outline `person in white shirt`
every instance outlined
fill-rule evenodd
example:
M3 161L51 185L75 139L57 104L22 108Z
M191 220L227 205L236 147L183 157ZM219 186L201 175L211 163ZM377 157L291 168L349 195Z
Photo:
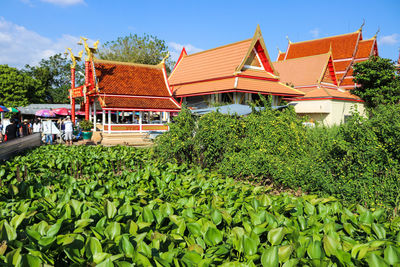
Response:
M65 130L65 139L67 143L67 145L72 145L73 126L73 124L69 116L67 116L67 120L64 122Z
M42 130L42 126L39 120L36 119L33 124L33 133L40 133Z

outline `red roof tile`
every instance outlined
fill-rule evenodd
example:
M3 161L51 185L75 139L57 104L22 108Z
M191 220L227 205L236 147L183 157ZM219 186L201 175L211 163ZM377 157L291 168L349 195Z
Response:
M362 100L358 97L352 94L348 91L341 91L339 90L322 87L314 90L308 91L304 96L304 97L293 99L294 101L297 100L305 99L310 98L340 98L359 101Z
M284 60L286 53L282 52L280 53L279 53L277 61L281 61Z
M345 71L349 65L350 65L352 61L350 60L346 61L334 62L335 70L337 72L341 71Z
M373 46L375 42L375 39L370 39L368 40L364 40L360 41L358 47L357 52L355 58L369 58L369 57L372 53L373 50Z
M286 59L289 59L302 57L321 54L329 52L329 51L332 46L332 55L334 60L336 59L349 58L354 55L357 43L360 37L361 32L352 33L341 35L306 41L294 43L290 43L287 51L286 52L287 54Z
M170 96L170 93L166 83L161 65L147 65L121 62L100 60L95 60L95 69L98 82L98 87L101 94L139 95L142 96Z

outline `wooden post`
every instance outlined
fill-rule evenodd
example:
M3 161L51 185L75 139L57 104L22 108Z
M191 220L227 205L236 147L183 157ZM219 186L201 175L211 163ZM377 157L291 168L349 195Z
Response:
M111 131L111 110L108 110L108 132L110 135Z

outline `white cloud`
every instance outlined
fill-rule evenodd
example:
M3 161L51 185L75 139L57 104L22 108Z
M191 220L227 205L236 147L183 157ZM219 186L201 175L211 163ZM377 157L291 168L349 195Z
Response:
M379 45L386 45L384 44L390 45L394 45L400 42L400 34L395 33L391 35L388 35L380 37L378 41Z
M320 29L318 28L316 28L309 31L309 33L311 33L314 38L318 38L320 34Z
M199 48L196 47L190 44L188 44L184 45L173 42L169 42L168 45L170 49L171 58L173 61L177 61L181 52L184 46L186 51L189 54L191 54L203 51L203 49Z
M7 64L14 67L21 68L26 64L33 65L37 64L41 59L46 58L55 54L64 52L67 47L71 47L75 53L76 53L83 48L78 46L79 37L72 36L67 34L63 34L55 39L48 38L41 35L24 27L5 20L3 17L0 17L0 52L0 64ZM91 44L92 40L89 40L89 44Z
M61 6L68 6L80 4L85 4L85 1L83 0L40 0L40 1L49 3Z

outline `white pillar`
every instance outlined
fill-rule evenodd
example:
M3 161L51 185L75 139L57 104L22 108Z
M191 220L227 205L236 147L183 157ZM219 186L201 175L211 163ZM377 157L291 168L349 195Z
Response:
M89 103L89 121L92 121L92 107Z
M168 112L166 113L167 117L167 123L170 123L170 112Z
M108 133L111 133L111 110L108 110Z
M122 122L124 122L125 116L125 111L122 111Z
M116 123L119 123L119 112L117 109L116 114Z
M94 132L96 132L97 128L96 130L97 126L97 120L96 107L95 100L93 103L93 108L94 116L93 114L94 126Z
M139 113L139 127L141 133L142 131L142 121L143 113L141 110Z
M106 122L105 114L105 110L102 110L102 122L103 128L104 130L104 126Z

